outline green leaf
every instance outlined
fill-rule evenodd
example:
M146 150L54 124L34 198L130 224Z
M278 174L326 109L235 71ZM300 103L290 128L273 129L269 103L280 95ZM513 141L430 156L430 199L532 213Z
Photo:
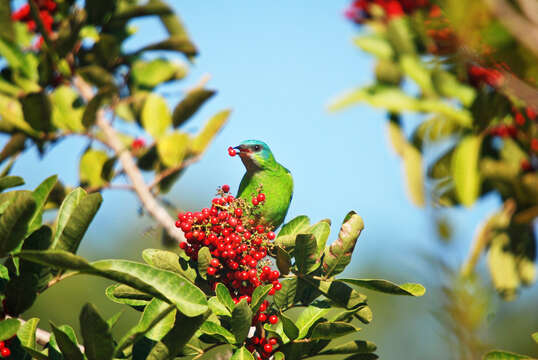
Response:
M206 334L219 339L219 341L226 343L233 344L236 342L234 335L223 327L211 321L205 321L202 325L199 330L201 333Z
M369 35L365 36L356 37L353 39L353 43L364 51L372 54L381 59L389 60L393 58L394 52L391 45L387 40L382 37L375 35Z
M6 256L10 252L18 247L25 237L31 220L36 208L36 204L30 191L15 191L12 196L12 200L2 214L0 218L0 257Z
M172 117L173 117L173 126L177 127L181 125L191 118L201 107L208 99L215 95L216 91L201 88L197 88L187 93L185 97L178 103L174 109Z
M460 109L442 100L434 99L417 99L407 94L398 87L394 86L384 86L379 85L371 87L359 89L348 92L338 97L329 104L329 111L338 111L359 103L365 102L372 106L382 108L390 112L397 113L408 111L440 114L452 118L464 127L468 127L472 125L472 117L470 112L465 109Z
M359 354L361 353L357 354L355 354L345 358L344 360L374 360L378 359L378 356L376 354L370 353Z
M189 318L177 311L174 328L159 342L153 347L146 360L167 360L172 359L183 349L185 345L191 338L207 318L210 312L209 311L204 314L197 316L193 318Z
M276 306L281 309L286 309L294 303L296 295L297 289L297 278L289 278L281 281L282 288L273 295L273 300Z
M148 265L125 260L102 260L89 264L85 259L64 251L50 250L48 251L23 251L17 255L30 261L61 268L74 270L107 278L130 286L134 288L170 302L186 315L191 317L204 313L208 310L207 301L204 293L194 285L176 273L158 269Z
M436 95L431 76L431 71L427 69L424 63L417 56L411 55L403 55L399 61L402 69L404 73L412 79L420 88L423 94L427 96L432 96Z
M18 331L21 324L20 324L19 320L11 318L10 318L0 321L0 341L3 341L9 339L17 334L17 330Z
M120 318L123 314L123 311L119 311L110 317L106 320L108 326L112 331L112 328L116 325Z
M281 313L279 316L280 321L282 321L283 330L286 336L291 340L296 340L299 335L299 329L290 318L285 315L285 314Z
M476 97L476 91L470 86L459 81L456 76L449 72L437 68L432 74L432 78L433 84L437 92L443 96L458 99L464 106L468 107L472 104Z
M148 61L144 61L140 60L133 63L131 70L131 77L134 83L141 88L152 89L162 83L172 80L184 78L187 75L188 69L183 63L171 61L159 58ZM174 120L174 126L176 126L175 116L173 116Z
M24 180L20 177L16 176L5 176L0 178L0 192L1 192L9 188L20 186L25 184Z
M17 336L22 346L27 347L34 349L36 345L36 331L39 320L38 318L31 318L21 325L17 332Z
M84 108L79 106L75 107L75 103L79 98L78 94L71 88L65 85L61 85L54 90L51 95L51 101L53 106L52 113L52 122L55 127L61 129L76 132L84 132L84 127L82 123L82 119L84 111Z
M251 309L253 313L256 313L261 305L268 294L272 287L272 286L273 285L269 284L268 285L260 286L256 287L252 293L251 298Z
M42 219L42 215L44 207L49 195L53 189L57 182L57 175L53 175L44 180L32 193L32 196L36 204L36 208L29 225L29 232L32 232L41 226Z
M15 42L15 33L12 20L11 18L12 14L11 7L11 2L7 1L0 3L0 37L6 39L10 41Z
M425 195L425 190L424 172L422 162L422 155L418 149L407 141L404 146L402 155L403 161L403 166L405 170L406 182L409 197L416 206L422 207L426 204Z
M143 313L137 325L130 329L117 344L114 352L117 354L121 353L123 349L140 340L157 326L157 329L153 332L152 336L160 340L170 332L174 326L176 317L175 315L170 319L169 315L172 313L177 314L177 312L173 306L165 303L157 299L153 299L145 308Z
M538 343L538 332L536 332L531 335L531 336L536 343Z
M254 357L253 357L251 352L249 351L248 351L244 346L235 351L235 352L233 355L230 360L254 360Z
M286 275L289 274L291 266L291 256L281 247L280 246L276 246L276 263L279 270L282 275Z
M114 302L121 304L124 304L137 307L138 306L145 306L152 298L151 296L145 293L126 285L120 284L114 284L106 288L105 293L108 298Z
M79 317L82 337L83 337L85 349L85 354L88 358L88 360L103 360L112 359L114 352L114 341L110 332L107 322L101 318L96 309L92 304L87 303L83 307Z
M329 340L344 336L349 334L358 332L360 329L348 323L344 322L319 322L314 328L311 337L313 339L324 339Z
M425 294L426 290L421 284L413 283L407 283L400 285L398 285L389 281L381 279L338 279L338 280L349 284L358 286L385 293L398 295L421 296Z
M290 221L282 226L275 241L275 245L281 246L284 249L289 252L294 248L295 244L295 240L296 236L300 233L306 233L310 225L310 219L306 216L302 215L295 218Z
M77 69L77 73L86 81L99 87L109 86L113 88L115 87L115 80L112 74L106 70L99 66L95 64L78 68Z
M329 223L323 220L313 225L308 229L308 233L314 235L317 243L317 256L319 256L323 253L328 238L330 234L330 221Z
M146 46L136 52L139 53L151 50L160 50L175 51L180 52L188 56L193 56L197 55L197 50L194 44L185 36L172 36L165 40Z
M50 99L45 91L40 91L38 92L28 93L21 97L20 100L22 107L24 119L32 128L38 131L43 131L47 132L51 130L52 111L52 107Z
M175 320L176 310L174 309L169 312L165 317L149 329L145 335L148 338L155 341L159 341L173 328ZM140 323L145 323L150 324L157 316L157 315L166 310L171 306L164 301L154 298L149 303L146 307L144 311L140 320Z
M323 267L322 265L326 277L329 278L339 273L341 273L350 262L352 254L358 238L361 232L364 228L364 223L361 217L353 211L350 211L346 216L342 225L337 239L328 247L324 250Z
M283 353L281 352L277 352L273 354L274 358L274 360L285 360L285 357Z
M503 232L498 234L490 241L490 245L487 257L487 262L494 286L505 300L510 300L514 299L517 290L521 283L519 275L517 271L517 266L516 255L509 249L510 239L506 233Z
M144 261L151 265L160 269L165 270L171 271L177 273L181 275L190 281L194 283L196 276L196 271L190 267L188 261L180 257L176 254L172 252L163 250L155 249L145 249L142 254Z
M317 254L317 244L315 236L311 234L299 234L296 238L295 257L297 266L299 273L304 274L308 274L315 270L319 265Z
M209 144L212 140L222 128L227 121L231 113L231 110L225 110L218 113L208 120L205 125L202 131L197 134L192 141L190 145L190 151L195 154L201 154L205 151Z
M493 350L484 355L483 360L520 360L518 359L525 360L533 360L531 357L524 355L514 353L510 352L497 350Z
M323 351L319 355L345 354L364 353L369 353L373 352L378 348L375 344L369 341L359 340L350 341Z
M320 307L313 304L309 306L304 310L301 313L295 322L295 324L299 331L298 339L304 338L308 333L311 327L319 320L327 314L330 310L329 306Z
M77 188L67 195L62 204L58 212L56 229L53 241L50 249L60 250L64 250L75 253L77 250L81 240L94 217L102 202L102 196L98 193L88 194L81 188Z
M185 133L175 132L162 136L159 140L157 144L157 151L160 159L163 164L167 167L175 167L180 165L183 161L187 153L188 144L189 140L189 135Z
M8 39L0 37L0 56L4 58L12 69L20 73L27 79L36 81L38 77L37 68L37 64L31 60L35 60L35 56L28 54L23 53L19 47L17 43L9 41Z
M93 98L89 101L83 113L82 119L82 123L85 128L89 128L94 125L97 116L97 112L105 101L109 99L113 96L116 91L115 87L109 86L105 86L100 88Z
M336 305L344 307L347 309L353 309L360 305L366 304L367 297L365 295L361 294L342 282L336 281L317 281L309 277L304 277L303 279L322 293L326 297L334 302Z
M209 298L208 303L209 307L214 314L220 316L226 316L231 317L231 313L226 306L219 301L217 297L213 297Z
M164 98L157 94L151 93L146 99L143 106L141 116L141 122L145 130L155 139L159 139L166 131L172 122L171 115L166 102Z
M481 136L469 135L462 139L456 148L452 157L451 168L451 172L454 180L456 193L462 204L468 207L472 205L478 197L480 193L480 188L481 178L478 167L482 138Z
M81 157L79 165L79 173L80 183L84 186L95 187L99 187L104 185L108 182L102 175L104 167L108 160L108 156L106 152L102 150L96 150L88 148Z
M217 284L215 292L218 299L221 303L227 307L229 311L233 311L235 304L233 300L227 287L223 284L219 282Z
M236 343L241 344L246 338L250 329L252 318L252 312L248 304L245 299L244 299L237 303L232 310L231 329L236 339Z
M65 332L58 328L53 324L51 322L51 327L55 337L57 344L63 355L65 360L83 360L84 356L76 343L72 341L72 339Z
M398 17L390 20L387 25L387 38L395 51L397 55L411 54L415 54L416 50L415 45L413 39L413 34L411 30L410 25L406 18L402 17Z

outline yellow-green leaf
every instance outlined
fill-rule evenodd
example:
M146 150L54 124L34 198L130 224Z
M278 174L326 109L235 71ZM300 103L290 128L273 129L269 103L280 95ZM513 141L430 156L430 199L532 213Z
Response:
M463 138L456 148L452 157L451 166L451 172L454 180L456 193L461 203L466 206L471 206L479 196L480 191L481 177L479 171L478 164L482 140L481 136L470 135Z
M189 140L189 137L186 133L174 132L163 136L160 138L157 144L157 150L160 159L163 164L168 167L175 167L181 164L186 154Z
M160 95L153 93L148 95L143 106L141 116L141 121L144 128L154 139L159 139L166 131L172 123L172 118L165 99Z

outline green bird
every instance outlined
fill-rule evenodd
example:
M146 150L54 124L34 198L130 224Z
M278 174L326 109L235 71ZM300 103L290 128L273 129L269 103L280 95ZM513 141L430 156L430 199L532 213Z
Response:
M292 198L293 188L293 181L290 171L276 161L268 145L261 141L257 140L246 140L234 148L239 151L239 155L246 169L246 173L241 180L237 196L251 202L252 197L257 194L258 189L262 184L262 191L266 197L264 203L260 205L261 215L261 219L260 223L275 229L282 224L287 213Z

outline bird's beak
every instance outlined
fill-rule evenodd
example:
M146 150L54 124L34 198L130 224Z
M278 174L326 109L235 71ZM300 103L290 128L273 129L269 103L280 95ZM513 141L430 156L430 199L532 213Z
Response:
M247 147L243 145L240 145L233 148L239 151L239 155L243 154L244 155L248 154L249 152Z

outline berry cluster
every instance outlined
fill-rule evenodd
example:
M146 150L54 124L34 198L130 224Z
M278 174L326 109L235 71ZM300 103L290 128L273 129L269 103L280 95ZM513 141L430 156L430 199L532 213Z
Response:
M57 5L54 0L37 0L36 3L39 9L39 15L47 34L51 34L54 21L53 16L57 9ZM26 24L29 31L36 32L37 28L36 21L32 18L31 13L30 4L25 4L16 11L12 13L12 18L14 21L18 21L22 22ZM43 42L42 36L39 36L36 44L36 48L40 48Z
M0 357L3 358L7 358L11 355L11 351L10 350L6 345L5 341L0 341Z
M214 290L218 282L224 284L230 292L235 303L244 299L250 304L253 291L258 287L267 284L272 284L269 295L273 294L282 288L279 271L270 268L271 261L266 258L273 248L273 241L276 236L269 226L265 226L260 220L260 207L267 198L260 187L256 193L249 202L229 194L230 189L229 185L223 185L218 191L217 197L213 198L211 208L205 208L198 212L187 212L178 214L178 219L175 225L185 233L186 242L182 242L179 246L194 261L198 260L200 249L204 247L208 248L212 257L206 270L209 282ZM255 336L248 340L248 347L251 352L257 352L258 359L267 359L273 351L273 347L276 343L276 339L266 339L257 335L263 332L262 327L264 323L277 324L278 316L269 312L269 304L266 299L254 316L252 324L257 329Z

